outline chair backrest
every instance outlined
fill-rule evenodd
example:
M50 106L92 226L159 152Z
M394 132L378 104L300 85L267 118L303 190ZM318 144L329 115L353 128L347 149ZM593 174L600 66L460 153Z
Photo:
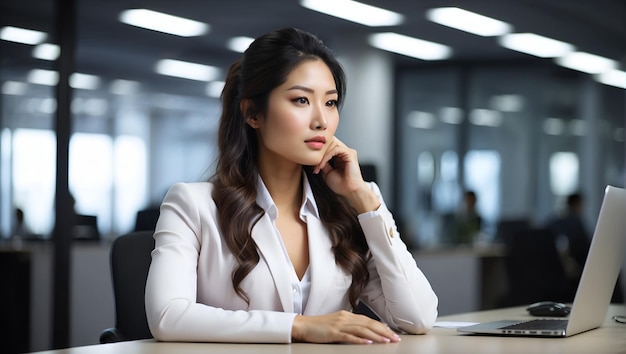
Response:
M93 215L83 215L77 214L75 217L75 224L72 231L74 235L74 239L78 241L85 240L89 240L96 241L100 240L100 233L98 227L98 222L97 216Z
M151 252L154 248L153 231L137 231L120 236L114 240L110 253L111 269L115 302L116 320L116 327L123 335L126 340L152 338L147 322L145 310L145 285L151 261Z
M157 207L153 207L138 211L136 215L135 227L133 231L155 230L157 222L160 214L160 210L158 206Z
M573 301L573 294L559 253L557 249L555 235L551 230L544 228L528 228L528 229L512 234L507 246L507 272L511 292L507 297L510 302L506 305L518 305L547 300L569 302Z

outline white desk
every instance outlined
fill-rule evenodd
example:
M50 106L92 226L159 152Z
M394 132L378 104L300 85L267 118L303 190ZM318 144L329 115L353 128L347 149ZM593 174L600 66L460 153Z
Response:
M435 328L426 335L403 335L401 343L364 345L318 344L295 343L291 344L244 344L156 342L152 340L135 341L80 347L51 351L39 352L39 354L192 354L224 353L237 354L265 353L290 354L352 354L417 353L421 354L438 353L570 353L598 354L626 353L626 325L615 322L610 318L616 314L626 314L626 306L612 305L602 327L567 338L543 338L480 336L457 334L456 329L444 328ZM529 318L524 309L518 307L506 309L493 310L446 316L441 317L438 321L469 321L474 322L503 319Z

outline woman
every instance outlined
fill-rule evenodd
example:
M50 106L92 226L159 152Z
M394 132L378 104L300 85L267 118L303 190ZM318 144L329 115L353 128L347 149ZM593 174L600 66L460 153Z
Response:
M149 326L156 339L167 341L253 342L309 342L384 343L400 341L400 337L391 329L408 333L424 333L432 326L437 315L437 297L397 233L394 221L383 201L377 185L362 180L356 153L334 136L339 120L338 108L344 97L345 81L342 69L328 49L313 35L293 28L270 33L255 40L241 59L231 66L222 95L223 110L218 135L219 154L215 174L209 182L175 184L165 197L154 237L156 243L146 287L146 309ZM370 307L384 322L350 312L362 301Z

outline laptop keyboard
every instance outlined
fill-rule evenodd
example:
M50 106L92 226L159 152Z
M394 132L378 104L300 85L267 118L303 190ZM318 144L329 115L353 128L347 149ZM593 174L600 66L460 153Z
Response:
M502 327L499 329L509 329L538 330L554 330L565 329L567 326L568 320L562 319L536 319L533 320L522 322Z

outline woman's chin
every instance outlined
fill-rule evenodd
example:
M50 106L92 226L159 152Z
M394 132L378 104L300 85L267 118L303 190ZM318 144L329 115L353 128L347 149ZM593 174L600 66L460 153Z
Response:
M308 157L308 156L301 159L299 163L302 165L307 166L313 166L313 167L318 165L323 157L322 153L318 156L312 156Z

